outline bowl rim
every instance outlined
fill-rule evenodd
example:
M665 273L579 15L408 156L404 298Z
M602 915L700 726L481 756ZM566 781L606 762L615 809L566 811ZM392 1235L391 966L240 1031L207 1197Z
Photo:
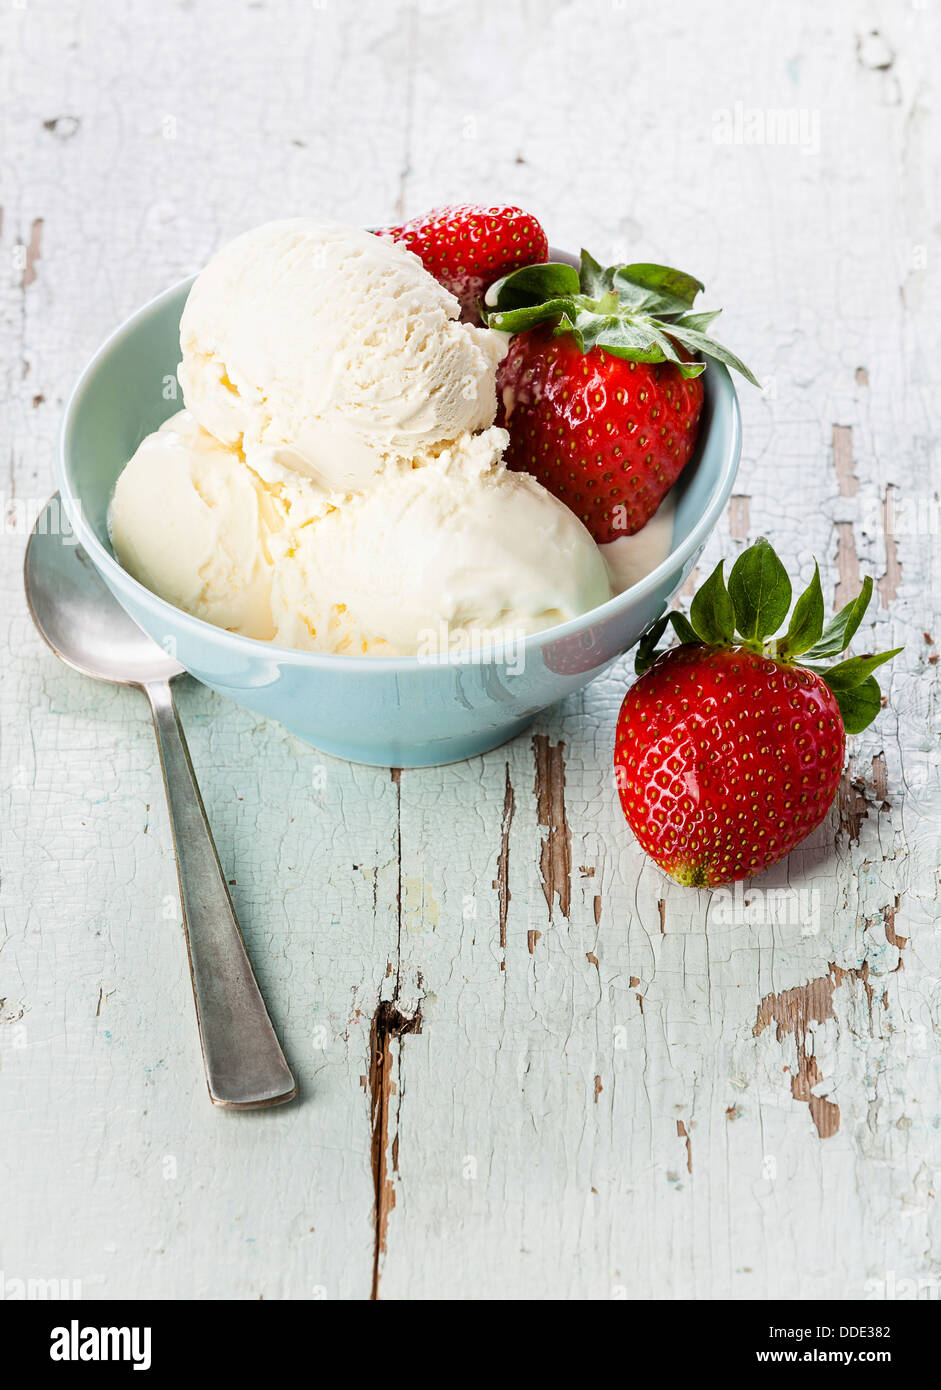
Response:
M138 308L104 339L81 372L65 404L57 442L57 470L61 497L74 532L102 575L111 577L117 589L128 588L138 603L162 620L169 620L189 631L195 637L221 643L248 656L297 665L378 675L449 666L502 664L500 644L432 656L359 656L314 652L280 645L229 631L186 612L154 593L123 568L86 520L81 500L72 485L69 466L75 420L84 396L107 356L167 302L192 285L195 274L174 283ZM724 365L711 359L704 375L705 390L712 397L717 377L724 380L729 396L730 424L719 475L707 506L683 542L673 550L648 575L616 596L566 622L526 636L521 645L525 655L609 621L639 601L648 598L672 572L681 567L707 540L723 512L731 494L740 463L742 436L741 409L734 381ZM570 260L570 254L551 248L558 255Z

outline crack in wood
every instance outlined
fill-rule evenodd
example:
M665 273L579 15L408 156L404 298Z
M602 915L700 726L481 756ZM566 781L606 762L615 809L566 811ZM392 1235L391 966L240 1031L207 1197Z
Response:
M371 1157L374 1192L374 1238L371 1300L378 1300L382 1258L386 1252L389 1216L395 1205L394 1175L398 1172L399 1146L399 1125L402 1090L394 1075L397 1068L401 1075L401 1041L404 1036L422 1032L421 1000L412 1013L404 1013L399 1006L401 980L403 909L401 768L390 768L391 779L396 788L396 852L397 874L396 896L397 936L395 962L387 962L386 979L394 977L392 997L379 1000L370 1026L368 1089L370 1095ZM419 972L418 985L420 991L424 980ZM393 1118L392 1098L398 1099Z
M396 1201L393 1175L398 1172L399 1136L397 1111L391 1147L389 1141L392 1098L401 1092L394 1079L393 1042L397 1041L396 1056L400 1063L402 1037L410 1033L420 1033L422 1022L420 1005L410 1017L400 1012L394 1000L381 1000L378 1005L371 1025L368 1085L371 1101L371 1156L374 1190L374 1246L371 1300L378 1300L381 1262L387 1246L388 1219Z
M551 745L547 735L534 735L532 742L535 764L534 794L536 798L538 823L549 831L542 841L540 864L543 889L551 921L553 916L553 899L557 897L562 915L569 919L571 902L571 834L567 820L564 795L565 783L564 741Z
M515 811L515 796L510 776L510 769L508 761L505 766L505 790L501 830L501 847L497 863L497 877L491 885L498 892L499 914L499 940L501 949L505 954L507 942L507 917L511 894L508 881L510 832ZM506 969L505 957L500 964L501 971Z

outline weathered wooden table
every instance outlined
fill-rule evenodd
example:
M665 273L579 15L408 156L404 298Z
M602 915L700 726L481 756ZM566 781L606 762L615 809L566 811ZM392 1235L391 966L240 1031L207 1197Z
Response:
M3 267L4 407L2 890L0 1057L3 1285L48 1280L95 1295L366 1298L940 1296L939 669L941 586L938 438L939 14L931 4L755 4L495 3L48 3L14 0L4 7ZM65 394L89 354L119 320L248 224L313 211L361 224L466 197L520 202L542 219L556 243L688 266L727 309L723 334L764 377L764 392L742 388L746 446L736 494L701 569L765 533L806 582L818 556L828 599L840 603L871 573L879 596L860 638L906 651L886 672L887 709L853 745L841 796L827 822L785 864L731 899L672 886L636 847L618 811L610 763L614 718L632 667L627 660L509 746L457 767L400 773L337 763L190 682L178 696L220 853L263 986L301 1085L301 1101L278 1112L235 1115L212 1110L202 1082L162 788L145 701L83 680L57 663L30 626L20 584L26 519L53 489L53 443Z

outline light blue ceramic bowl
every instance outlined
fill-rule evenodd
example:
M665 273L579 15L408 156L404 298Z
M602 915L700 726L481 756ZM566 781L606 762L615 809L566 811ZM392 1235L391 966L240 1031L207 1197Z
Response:
M120 567L109 544L106 517L114 482L142 439L182 406L176 383L180 318L191 280L166 291L133 315L97 352L75 387L65 411L58 452L60 490L76 534L113 594L137 623L208 687L263 715L278 720L301 739L335 756L379 766L428 766L454 761L484 752L522 732L538 712L586 684L635 643L647 626L663 611L693 567L730 496L740 457L741 425L736 392L725 368L711 362L705 374L705 407L698 451L678 483L672 552L649 576L626 592L573 621L527 638L521 649L483 660L478 652L462 659L360 658L304 653L228 633L187 614L151 593Z

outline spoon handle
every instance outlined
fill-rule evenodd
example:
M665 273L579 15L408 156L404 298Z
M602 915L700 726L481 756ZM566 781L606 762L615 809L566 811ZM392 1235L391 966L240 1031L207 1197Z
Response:
M275 1034L244 943L211 834L168 681L147 683L143 687L151 704L171 818L180 883L184 925L202 1051L210 1097L215 1105L239 1108L257 1108L287 1102L295 1096L295 1082Z

